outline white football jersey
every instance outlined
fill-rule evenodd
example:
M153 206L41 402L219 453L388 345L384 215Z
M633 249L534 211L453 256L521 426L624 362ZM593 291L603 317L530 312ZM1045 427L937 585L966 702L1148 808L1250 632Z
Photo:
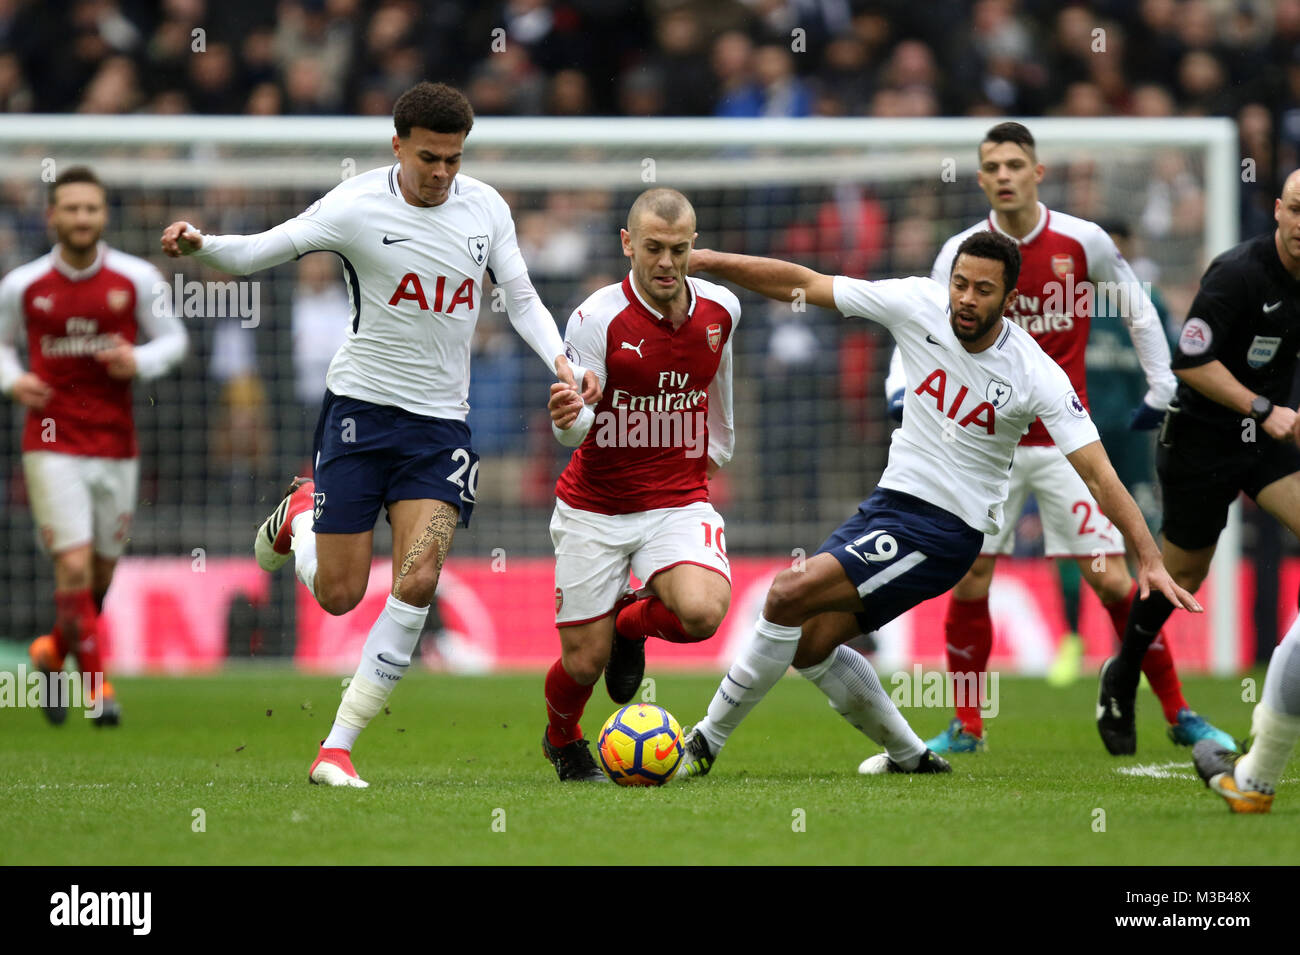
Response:
M872 282L839 276L834 279L835 304L846 315L865 317L888 327L896 340L906 383L903 424L893 432L888 463L878 486L915 496L957 515L971 527L990 535L1000 531L1009 484L1009 472L1016 446L1035 418L1040 417L1058 448L1066 455L1098 439L1098 432L1063 369L1045 353L1028 332L1006 319L994 344L978 354L968 353L951 329L947 288L927 278L916 277Z
M455 177L447 201L435 207L418 207L405 202L397 183L397 163L348 178L294 219L276 227L286 231L299 255L314 251L334 251L343 261L352 312L347 339L329 365L326 382L331 392L439 418L463 420L467 417L471 340L481 304L483 276L487 271L498 286L527 272L508 205L493 187L461 173Z

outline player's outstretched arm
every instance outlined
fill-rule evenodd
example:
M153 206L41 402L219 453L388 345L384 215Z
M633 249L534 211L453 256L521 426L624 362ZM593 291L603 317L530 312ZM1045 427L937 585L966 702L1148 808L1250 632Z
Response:
M564 346L553 318L542 302L526 271L501 284L505 297L507 315L513 328L535 353L553 368L559 382L579 390L585 403L597 403L601 397L601 390L597 377L591 371L573 367L564 353Z
M694 249L689 258L689 273L706 272L772 299L785 302L803 301L824 308L835 309L833 278L797 264L777 259L718 252L706 249Z
M187 222L176 222L165 228L162 238L163 252L172 257L193 254L207 265L232 275L245 275L282 264L298 257L300 253L290 233L287 223L283 223L265 232L250 236L234 235L204 235ZM314 247L306 246L303 251L314 251Z
M1137 505L1119 479L1100 441L1093 441L1068 454L1067 458L1087 485L1104 514L1134 546L1138 556L1138 584L1140 597L1145 599L1152 589L1159 590L1174 606L1200 613L1202 608L1193 595L1176 584L1165 568L1158 548Z

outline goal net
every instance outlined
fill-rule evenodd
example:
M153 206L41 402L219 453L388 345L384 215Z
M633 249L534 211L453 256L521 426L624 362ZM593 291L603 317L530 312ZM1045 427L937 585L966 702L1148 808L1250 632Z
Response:
M370 118L0 117L0 265L6 272L51 247L43 219L46 185L62 168L91 164L110 189L109 244L157 263L191 333L192 350L179 371L136 388L142 463L140 500L128 553L135 558L182 558L192 567L249 554L251 535L290 477L307 469L326 363L348 326L348 303L337 257L317 254L239 281L159 253L159 231L169 221L186 218L208 233L255 233L293 216L347 176L392 162L390 122ZM929 273L942 241L988 214L976 181L977 145L992 120L570 120L481 118L468 139L462 171L500 189L513 208L521 248L542 298L560 325L589 292L626 274L618 233L633 197L653 184L679 188L697 207L699 246L788 258L825 272L876 278ZM732 559L796 557L811 551L870 493L884 466L890 431L882 385L892 343L881 327L744 295L736 338L736 456L713 484ZM1235 132L1229 120L1036 120L1030 122L1047 172L1039 194L1048 206L1129 231L1136 271L1162 295L1171 329L1181 322L1207 259L1236 241L1237 163ZM546 564L554 481L568 456L546 427L547 371L512 331L497 298L485 293L474 348L470 422L481 459L473 524L457 533L453 558ZM12 405L0 418L3 494L0 638L25 639L50 627L52 582L48 560L39 554L20 474L21 411ZM1089 351L1109 394L1144 392L1126 337L1116 344L1114 320ZM293 620L293 583L273 581L258 640L273 649ZM1236 586L1215 593L1215 669L1232 668ZM1158 528L1150 435L1111 452L1141 459L1133 492ZM1230 532L1219 558L1235 580L1236 542ZM1021 551L1036 552L1033 519L1021 523ZM375 551L387 554L388 526L380 521ZM198 576L177 607L204 591Z

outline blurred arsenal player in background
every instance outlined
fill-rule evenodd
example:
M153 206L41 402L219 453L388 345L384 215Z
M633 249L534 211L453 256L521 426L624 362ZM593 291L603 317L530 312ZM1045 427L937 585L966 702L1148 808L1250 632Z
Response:
M107 221L107 196L103 185L89 168L68 168L50 187L47 220L58 241L49 253L12 271L0 283L0 390L28 408L22 442L22 458L29 499L42 548L53 557L55 574L55 622L52 632L33 641L30 652L35 666L46 673L62 671L67 653L75 653L83 676L83 691L99 725L117 725L121 714L111 686L104 679L97 620L115 568L127 541L135 504L139 467L132 409L131 380L156 378L176 366L185 354L188 335L173 314L161 273L148 262L107 247L100 239ZM55 698L48 683L41 702L52 723L64 722L67 701ZM23 368L15 345L20 327L26 330L28 369ZM149 343L136 345L143 331Z

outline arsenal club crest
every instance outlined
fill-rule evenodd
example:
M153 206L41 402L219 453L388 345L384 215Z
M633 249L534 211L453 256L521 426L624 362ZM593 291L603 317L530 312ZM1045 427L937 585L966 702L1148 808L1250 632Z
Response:
M1074 263L1072 255L1065 253L1052 254L1051 261L1051 266L1054 273L1058 278L1063 280L1074 271Z
M131 291L124 289L110 289L106 295L106 302L110 310L114 312L120 312L127 308L130 302Z
M563 603L563 595L562 588L556 586L555 593L555 605L557 615L560 611Z
M489 247L488 236L482 235L480 236L469 237L467 241L469 252L477 265L483 265L486 259Z
M722 326L719 324L713 324L706 327L707 340L710 347L713 352L717 352L721 343L722 333Z

